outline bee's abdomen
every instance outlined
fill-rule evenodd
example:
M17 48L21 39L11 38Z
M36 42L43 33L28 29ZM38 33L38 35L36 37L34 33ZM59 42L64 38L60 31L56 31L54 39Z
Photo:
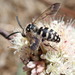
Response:
M56 33L58 32L56 32L52 29L51 28L48 34L47 40L49 40L55 42L60 42L60 38L58 34Z
M58 32L56 32L52 29L49 30L46 26L45 28L41 27L38 31L37 34L41 36L43 37L41 38L51 41L56 42L60 42L60 38L58 34L56 33Z
M44 38L48 37L47 36L48 30L48 28L44 27L46 28L41 27L38 31L37 34L43 37Z

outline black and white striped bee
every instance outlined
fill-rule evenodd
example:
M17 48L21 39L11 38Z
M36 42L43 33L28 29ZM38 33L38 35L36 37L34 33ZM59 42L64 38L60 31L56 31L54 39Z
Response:
M19 21L17 16L17 20L19 25L22 28L23 32L22 32L22 35L23 37L27 37L30 38L31 41L32 41L32 39L34 39L34 42L31 42L31 45L30 47L32 50L35 50L37 47L39 47L39 44L41 44L39 43L40 42L40 40L48 40L48 41L56 42L56 43L59 43L60 42L60 38L59 35L57 34L58 33L53 30L53 29L50 29L48 27L41 27L39 28L36 26L36 21L40 21L41 19L43 19L48 16L49 14L50 16L55 15L59 9L60 7L60 3L56 3L51 5L51 6L49 6L49 8L43 12L40 16L36 18L35 21L28 25L27 26L25 30L26 31L26 34L24 33L24 28L21 25ZM18 32L15 32L9 35L8 37L9 37L14 34ZM35 34L35 36L32 35L32 34ZM40 36L41 38L37 37ZM41 38L43 38L41 39Z
M49 41L56 42L56 43L60 42L60 38L58 34L57 35L57 31L56 33L53 29L49 29L48 27L40 27L39 29L33 24L29 24L26 29L27 32L31 32L32 31L37 34L37 35L42 36L42 40L44 40L44 39Z

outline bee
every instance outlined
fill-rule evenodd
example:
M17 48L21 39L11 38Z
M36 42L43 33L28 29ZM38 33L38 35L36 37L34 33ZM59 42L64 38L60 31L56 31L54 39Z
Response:
M58 32L56 32L52 29L47 28L49 27L42 27L38 28L36 25L36 21L37 22L47 17L47 16L51 16L56 14L60 7L60 3L55 3L51 5L50 5L48 9L47 9L40 15L33 21L35 22L30 23L32 24L27 25L26 29L23 28L21 24L20 23L19 18L18 20L18 16L16 17L17 19L18 24L22 30L23 30L21 34L22 34L23 38L24 37L30 38L29 39L31 43L30 48L33 50L39 49L38 48L41 42L43 42L45 40L54 42L59 43L60 41L60 36L56 33ZM9 37L14 34L18 33L20 32L13 32L15 33L11 33L8 37ZM24 29L26 32L26 34L24 33ZM33 40L34 40L34 41L33 42Z

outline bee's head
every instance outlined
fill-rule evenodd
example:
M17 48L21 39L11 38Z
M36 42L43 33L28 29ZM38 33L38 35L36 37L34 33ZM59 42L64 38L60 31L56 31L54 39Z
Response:
M26 32L32 32L30 31L37 32L38 29L37 28L34 24L29 24L26 28Z

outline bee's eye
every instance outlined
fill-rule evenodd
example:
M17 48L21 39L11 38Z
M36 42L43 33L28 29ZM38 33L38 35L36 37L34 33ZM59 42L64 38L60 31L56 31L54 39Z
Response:
M31 28L31 24L29 24L26 29L27 32L30 32Z
M30 32L30 28L27 27L26 30L28 32Z

